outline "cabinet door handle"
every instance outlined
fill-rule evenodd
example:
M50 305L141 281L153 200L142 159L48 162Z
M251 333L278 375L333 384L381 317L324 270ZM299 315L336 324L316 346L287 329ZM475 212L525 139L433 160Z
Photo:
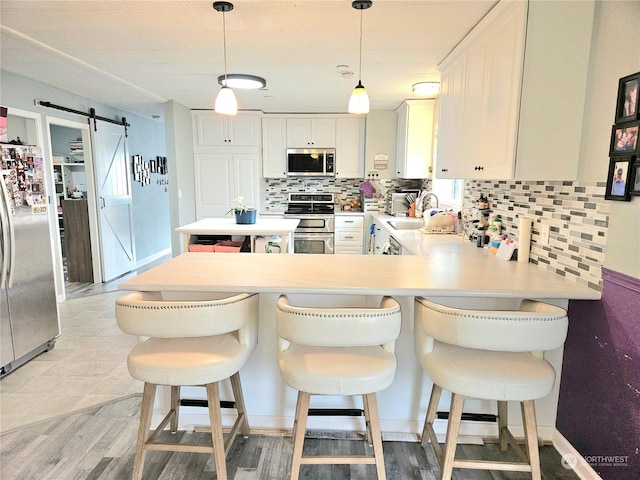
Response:
M104 197L100 196L102 197L100 197L101 209L105 208L106 205Z

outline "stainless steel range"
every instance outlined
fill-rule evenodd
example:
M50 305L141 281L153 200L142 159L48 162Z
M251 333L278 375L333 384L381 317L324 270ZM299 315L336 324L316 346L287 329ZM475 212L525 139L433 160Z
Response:
M334 254L334 195L329 193L290 193L285 217L299 219L299 223L294 233L294 253L325 254Z

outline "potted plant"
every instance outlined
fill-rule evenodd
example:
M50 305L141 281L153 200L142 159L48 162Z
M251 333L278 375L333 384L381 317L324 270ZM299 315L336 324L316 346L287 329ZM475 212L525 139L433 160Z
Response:
M256 224L256 212L255 208L249 208L245 203L243 196L238 196L234 201L234 206L226 213L228 214L234 212L237 225L238 224Z

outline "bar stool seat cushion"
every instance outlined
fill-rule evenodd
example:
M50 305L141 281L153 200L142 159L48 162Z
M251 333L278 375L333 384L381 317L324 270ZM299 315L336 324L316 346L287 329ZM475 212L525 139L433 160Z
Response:
M252 347L240 344L236 335L230 334L202 337L170 338L152 338L138 344L132 349L128 356L128 368L132 377L145 382L162 385L201 385L220 381L230 377L237 372L246 362L252 351Z
M460 347L436 341L432 352L428 354L428 361L422 360L422 367L435 384L446 390L473 398L507 401L525 401L543 397L551 392L555 379L555 370L547 361L529 352L501 352Z
M397 365L396 355L380 346L322 347L293 344L289 349L280 352L278 363L284 381L290 386L295 389L313 394L332 395L359 395L376 392L386 389L393 382Z

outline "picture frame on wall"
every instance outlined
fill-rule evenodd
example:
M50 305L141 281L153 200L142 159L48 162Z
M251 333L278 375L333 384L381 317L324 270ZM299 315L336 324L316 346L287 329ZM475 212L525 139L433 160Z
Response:
M640 127L640 122L636 121L622 124L617 124L612 127L611 141L610 144L610 156L619 155L639 155L639 144L638 139Z
M640 196L640 163L636 157L635 162L631 167L630 179L629 194L631 195Z
M626 156L622 157L614 157L610 158L608 174L605 192L605 199L609 200L626 201L630 201L630 186L633 162L634 156Z
M639 108L640 72L619 79L618 98L616 110L616 123L638 120L640 117L638 112Z

